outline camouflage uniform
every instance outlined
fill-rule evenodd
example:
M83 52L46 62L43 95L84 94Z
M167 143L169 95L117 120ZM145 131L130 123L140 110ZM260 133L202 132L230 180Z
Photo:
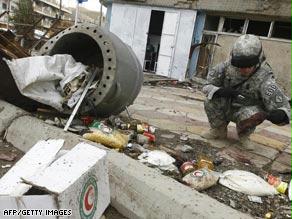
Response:
M239 68L232 66L231 61L227 61L218 65L209 71L207 78L208 83L203 88L203 90L207 96L205 103L205 109L211 128L216 129L227 126L230 121L236 122L238 134L241 135L252 133L257 125L264 121L266 115L273 110L280 109L284 111L290 120L290 106L287 98L276 83L271 68L267 62L263 62L259 65L257 65L257 70L248 79L240 74ZM240 92L238 97L233 99L229 98L219 97L213 98L214 93L220 88L230 87Z

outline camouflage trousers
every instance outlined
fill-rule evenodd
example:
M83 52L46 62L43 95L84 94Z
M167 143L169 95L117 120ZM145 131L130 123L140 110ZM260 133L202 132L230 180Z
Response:
M211 128L217 129L220 128L227 127L230 121L235 122L237 130L239 136L244 135L249 135L254 132L256 126L260 124L264 121L266 117L266 113L263 108L257 105L251 106L236 106L236 107L232 105L231 99L221 98L215 98L211 100L206 100L204 104L205 109Z

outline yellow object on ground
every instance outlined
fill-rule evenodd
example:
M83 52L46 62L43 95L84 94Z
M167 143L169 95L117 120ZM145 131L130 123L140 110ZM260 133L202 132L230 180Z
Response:
M101 130L94 130L94 132L84 134L83 137L84 138L88 140L103 144L104 145L109 147L121 149L122 148L128 143L128 136L122 134L116 131L109 133L102 132Z

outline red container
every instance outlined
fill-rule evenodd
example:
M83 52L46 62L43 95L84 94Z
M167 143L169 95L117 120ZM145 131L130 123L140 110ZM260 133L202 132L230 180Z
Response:
M94 118L90 116L85 116L81 117L81 119L82 120L84 125L87 126L88 126L93 122Z
M153 134L146 132L143 133L144 136L148 137L150 142L155 142L156 140L155 134L154 136Z

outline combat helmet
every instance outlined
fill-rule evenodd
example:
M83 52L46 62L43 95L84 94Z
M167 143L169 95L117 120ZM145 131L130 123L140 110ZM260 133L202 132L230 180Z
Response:
M262 44L258 37L254 35L248 34L239 37L235 42L232 49L231 54L231 64L236 67L241 68L256 66L258 65L265 60L265 57L262 48Z

